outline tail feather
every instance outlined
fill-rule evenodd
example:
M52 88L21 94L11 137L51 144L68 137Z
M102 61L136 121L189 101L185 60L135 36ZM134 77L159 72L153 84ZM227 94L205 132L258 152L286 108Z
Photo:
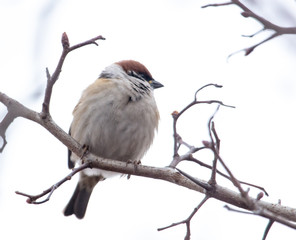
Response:
M87 207L92 191L89 191L85 188L81 188L78 183L74 192L68 204L67 205L64 210L64 214L65 216L69 216L73 214L78 218L81 219L84 217Z
M81 179L80 179L70 200L66 206L64 210L64 214L65 216L69 216L73 214L79 219L81 219L84 217L90 197L93 189L99 180L104 180L100 177L96 176L97 177L85 177Z

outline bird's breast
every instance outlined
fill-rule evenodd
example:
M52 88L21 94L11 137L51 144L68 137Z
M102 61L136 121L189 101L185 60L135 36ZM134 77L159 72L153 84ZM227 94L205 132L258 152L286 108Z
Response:
M71 128L72 135L78 142L89 146L91 152L101 157L123 161L136 160L140 160L148 149L153 141L155 131L157 128L159 116L155 102L154 97L149 95L145 96L138 100L132 102L129 95L118 92L98 92L97 96L88 99L81 103L75 111L74 118Z

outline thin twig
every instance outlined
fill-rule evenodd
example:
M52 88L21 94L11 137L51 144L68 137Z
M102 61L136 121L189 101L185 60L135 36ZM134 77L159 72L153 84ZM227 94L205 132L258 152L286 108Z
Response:
M212 7L225 6L235 4L232 2L226 2L224 3L212 4L208 4L201 7L202 8Z
M213 86L217 88L222 88L222 85L210 83L203 86L196 91L194 95L194 100L180 111L180 112L175 111L172 113L173 121L173 131L174 143L173 147L174 151L173 160L169 166L172 167L176 167L184 158L180 157L178 151L181 145L180 142L180 138L181 138L177 131L177 122L181 115L194 105L201 104L211 104L216 103L222 106L228 107L235 108L234 106L224 104L223 102L216 100L201 101L197 101L197 94L206 87ZM196 151L200 149L196 148Z
M270 219L265 229L262 240L266 240L268 234L272 226L275 221Z
M212 86L216 87L217 88L222 88L223 86L222 85L210 83L211 84L207 84L203 86L196 91L194 95L194 101L197 101L197 94L202 90L207 87Z
M250 208L252 208L251 204L253 204L249 201L248 192L244 190L243 189L239 181L235 178L233 174L223 160L219 154L219 153L215 147L212 147L212 149L214 153L218 159L219 161L227 172L230 177L231 180L235 187L237 187L237 188L241 194L246 200L246 201ZM212 125L210 131L213 132L214 135L216 139L217 142L218 140L218 135L213 124ZM213 139L212 135L210 133L210 136L212 140L212 142L216 142Z
M212 127L210 126L214 124L213 120L220 107L220 105L218 105L215 111L211 117L208 122L208 127L209 133L211 140L212 144L211 144L213 149L214 147L219 155L220 149L220 140L217 135L213 131L216 140L215 143L212 136L212 132L213 126ZM209 182L211 185L215 185L216 184L216 180L217 164L217 159L218 161L216 154L214 154L214 157L212 171L211 177L209 181Z
M212 170L212 166L205 163L195 158L191 155L187 159L183 159L185 160L194 162L200 165L201 166L209 169ZM240 184L242 184L253 187L259 189L264 192L265 195L268 196L270 195L268 193L265 189L265 188L254 184L239 180ZM216 168L216 173L217 173L223 177L229 180L230 180L230 177L217 169Z
M191 219L192 219L197 212L210 197L211 196L206 195L203 199L199 204L186 219L176 223L172 223L171 225L165 227L159 228L156 230L160 231L173 227L183 224L186 224L186 235L184 239L187 240L189 240L191 235L190 226Z
M248 37L252 37L264 31L265 30L273 30L274 32L271 36L260 42L252 46L235 52L229 55L228 58L239 52L244 51L246 56L253 52L253 50L264 43L284 34L296 34L296 27L282 27L271 22L257 14L251 10L239 0L231 0L230 2L213 4L209 4L202 6L202 8L213 7L217 7L229 5L236 5L242 9L244 11L240 14L244 17L250 17L256 20L262 24L263 25L263 29L253 34L248 36Z
M55 184L53 185L49 188L45 190L40 194L36 195L32 195L24 193L17 191L15 193L23 196L28 197L27 202L27 203L34 204L41 204L46 202L50 200L50 198L54 191L58 188L65 182L69 180L77 173L87 168L90 168L91 166L91 162L87 162L72 170L72 172ZM47 195L47 198L41 201L35 201L37 200L46 195Z
M242 37L252 38L253 37L257 35L265 30L265 28L262 28L262 29L252 34L247 35L243 34Z
M203 188L207 190L207 191L211 191L213 190L213 186L212 186L209 184L205 182L201 181L200 180L195 178L183 171L177 168L175 169L177 170L183 175L198 185Z
M226 205L223 207L227 209L227 210L239 213L245 214L256 215L252 212L248 211L244 211L236 209L233 208L227 205Z
M243 49L240 50L233 53L229 55L228 55L227 59L228 59L232 56L238 53L243 51L245 52L245 56L246 56L253 52L254 49L260 45L280 35L278 33L274 33L274 34L260 42L250 47Z
M74 50L82 47L88 45L92 44L99 45L95 42L98 40L105 40L105 38L101 36L96 37L81 43L75 45L71 47L70 46L69 40L67 34L64 32L62 36L61 42L63 47L63 50L56 68L53 74L51 76L47 67L46 69L47 83L46 89L45 91L44 100L42 106L42 117L45 118L49 115L49 108L52 91L54 85L56 81L57 81L62 70L62 67L65 59L68 54L69 53Z

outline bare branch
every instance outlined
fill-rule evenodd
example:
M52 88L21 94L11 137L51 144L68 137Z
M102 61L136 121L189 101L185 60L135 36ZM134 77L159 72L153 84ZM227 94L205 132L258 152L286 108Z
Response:
M0 92L0 101L6 106L8 111L4 118L0 123L0 136L3 140L3 144L0 147L0 153L3 151L7 143L6 136L6 131L10 124L18 117L23 117L29 119L38 123L44 126L45 118L50 118L49 112L49 107L52 89L60 74L65 59L68 53L74 50L84 46L92 44L96 44L96 40L104 40L103 36L98 36L89 40L76 45L70 47L69 41L65 32L62 36L62 41L63 51L60 58L57 66L53 74L54 75L50 75L48 68L46 68L47 84L43 103L42 107L42 111L40 114L36 112L32 111L13 99ZM54 124L55 134L59 134L59 132L63 130L58 127L51 119L47 122Z
M76 168L72 170L72 172L55 184L53 185L49 188L45 190L40 194L36 195L32 195L24 193L17 191L15 193L23 196L28 197L27 202L27 203L34 204L40 204L44 203L48 201L55 190L59 187L65 182L69 180L77 173L83 170L83 169L90 168L91 166L91 162L87 162ZM47 195L47 197L45 200L39 201L35 201L42 197Z
M197 212L210 197L207 194L202 201L199 204L193 211L186 219L176 223L172 223L171 225L165 227L159 228L156 230L160 231L173 227L183 224L186 224L186 235L184 239L187 240L189 240L191 235L190 226L191 219L192 219Z
M83 155L85 152L83 148L70 136L56 125L51 118L43 119L36 113L26 108L15 100L12 105L17 105L21 112L27 112L22 114L25 117L40 124L44 127L72 151L79 156L83 156L82 160L86 163L91 161L92 168L95 168L123 173L163 180L200 192L205 193L204 189L197 185L189 179L181 175L181 174L170 168L161 168L139 165L136 166L131 163L125 163L109 159L102 159L90 153ZM215 186L215 191L211 193L211 197L224 202L242 208L247 209L250 208L246 205L245 200L241 195L235 192L218 185ZM267 210L275 215L279 215L291 221L296 221L296 209L291 208L277 204L273 204L262 201L258 201L257 204L263 209ZM199 181L203 183L203 180ZM252 200L256 202L256 199Z
M227 57L228 59L232 56L242 51L246 52L245 53L245 57L246 56L253 52L254 49L260 45L280 35L276 33L275 33L266 39L252 46L238 51L231 54Z
M3 145L0 150L2 151L7 142L5 135L7 128L16 117L22 117L33 121L44 127L58 139L74 153L81 157L83 164L65 177L38 195L32 195L20 192L15 193L27 197L27 203L40 204L48 201L54 192L59 187L77 173L86 168L94 168L126 174L158 179L170 182L205 194L205 197L186 220L171 225L162 229L164 229L175 226L183 223L186 224L187 232L185 239L190 239L190 222L192 218L198 210L210 197L252 212L254 214L258 215L294 228L296 228L296 209L291 208L277 204L273 204L262 201L262 193L258 194L257 198L253 198L248 195L248 191L243 190L241 186L241 182L236 179L219 154L220 150L220 140L216 131L213 119L215 114L211 117L208 125L211 142L204 141L204 146L200 147L196 147L184 141L177 132L177 121L182 114L194 105L205 103L210 104L215 103L222 106L233 107L225 104L219 100L197 101L197 94L207 86L223 87L216 84L208 84L197 90L194 96L194 101L185 107L180 113L176 112L173 113L174 145L174 159L171 164L174 168L169 167L161 168L139 165L117 161L110 159L103 159L90 153L59 127L52 119L49 113L49 105L53 86L57 80L61 71L64 60L68 53L83 46L91 44L97 44L95 40L104 39L100 36L70 47L68 36L64 33L62 37L62 41L63 51L56 69L52 76L46 68L47 84L43 106L41 113L34 112L15 100L0 92L0 100L7 108L8 112L0 124L0 135L3 139ZM195 161L192 155L196 152L206 148L211 149L214 154L214 160L212 168L212 176L209 182L193 177L181 170L175 168L180 161L187 160ZM228 177L237 188L239 193L232 191L221 186L216 183L216 173L219 173L216 166L218 159L228 173ZM182 144L190 150L186 154L179 156L178 151ZM43 200L38 200L42 198L46 198ZM233 0L232 2L238 2Z
M208 4L204 6L202 6L202 8L213 7L217 7L229 5L236 5L244 11L241 14L242 16L247 18L250 17L256 20L263 25L263 29L253 34L248 36L248 37L252 37L268 29L274 31L274 32L271 36L260 42L252 46L233 53L228 56L228 58L239 52L243 51L245 52L245 56L249 55L253 50L264 43L282 35L292 34L296 34L296 27L282 27L271 22L261 16L257 14L251 10L239 0L231 0L230 2L217 4Z
M183 175L189 179L193 182L197 184L199 186L203 188L207 191L212 191L213 189L213 187L209 184L196 178L195 178L181 170L177 168L175 169L177 170Z
M208 86L213 86L217 88L222 88L223 86L222 85L210 83L211 84L207 84L203 86L196 91L194 95L194 101L197 101L197 94L202 90L205 88L210 87Z
M100 40L105 40L105 38L100 35L84 42L77 44L69 48L69 51L72 51L78 48L80 48L84 46L93 44L97 46L98 46L97 42L95 41Z
M213 115L210 121L209 128L210 136L212 143L211 148L214 153L216 157L222 165L227 172L229 176L231 181L234 185L239 191L242 196L245 200L247 205L248 205L248 209L253 210L254 208L254 201L251 201L247 191L244 190L241 186L240 182L235 178L233 174L223 160L219 154L219 153L215 145L220 142L219 138L214 126L213 119L214 115ZM213 132L214 138L212 135ZM210 126L211 124L211 128ZM215 137L215 141L214 139Z
M179 163L187 158L193 153L204 148L204 147L199 148L195 148L195 150L193 146L190 147L190 151L181 157L178 153L179 148L184 142L188 147L189 145L185 143L177 132L177 122L180 116L190 108L198 104L213 104L215 103L223 106L228 107L234 108L234 106L224 104L223 102L217 100L199 101L197 99L197 94L202 90L207 87L212 86L219 88L222 88L222 85L220 85L211 83L203 86L196 91L194 95L194 100L179 112L175 110L172 114L173 120L173 126L174 146L174 151L173 160L170 164L169 166L172 167L176 167Z
M261 206L260 205L261 201L256 202L258 203L257 206L258 210L250 212L243 211L232 208L226 205L227 206L224 206L227 210L235 212L240 213L248 214L261 216L267 218L271 221L273 222L277 222L287 226L291 228L296 229L296 224L292 222L291 221L290 219L286 218L281 215L276 214ZM269 227L270 222L267 226L268 229ZM280 207L280 204L279 205ZM271 228L271 225L270 226ZM269 232L269 229L268 230Z
M218 105L215 112L214 113L211 117L208 122L208 127L209 135L211 139L212 145L211 143L211 148L215 148L217 153L219 154L220 150L220 140L218 137L218 136L214 130L213 132L214 124L213 119L218 111L220 106L221 105ZM217 158L216 154L214 154L214 158L213 162L211 178L210 178L209 182L211 185L215 185L216 183L217 162L218 158ZM216 140L215 143L212 135L212 131ZM211 126L212 124L212 128Z
M262 240L265 240L266 239L270 229L271 229L272 226L274 222L274 220L269 220L269 221L265 229L264 234Z
M16 118L20 116L31 120L35 118L38 113L32 111L21 104L17 101L11 98L4 94L5 93L0 92L0 102L2 102L7 108L7 113L3 119L0 123L0 137L3 139L3 143L0 149L0 153L3 151L7 143L6 136L6 131L7 129L14 120Z
M270 225L268 225L268 229L266 230L265 235L266 235L273 222L275 221L296 229L296 224L290 222L290 220L286 218L276 214L261 206L260 205L260 200L263 196L262 192L258 194L256 199L251 198L248 194L249 190L245 191L241 186L240 183L234 176L230 170L226 165L219 154L220 140L216 131L213 120L215 113L210 119L208 126L210 138L211 138L211 143L207 143L207 147L211 148L215 155L215 156L220 162L227 172L232 182L238 189L241 195L245 202L247 210L252 211L253 214L262 216L271 220ZM187 174L184 174L181 170L180 172L194 182L199 186L201 186L207 190L206 195L209 196L216 191L216 183L215 178L213 181L213 176L216 172L216 169L213 165L212 172L212 176L209 182L211 184L212 188L207 187L205 184L200 184L200 181L194 178ZM231 207L227 209L232 210ZM238 212L243 212L239 210Z
M42 119L39 114L27 108L18 102L1 93L0 96L0 101L4 103L8 108L9 110L16 109L18 115L33 121L41 125L51 133L78 156L83 156L83 161L86 162L90 161L93 168L96 168L140 176L164 180L205 194L205 190L190 180L174 170L170 168L160 168L138 165L136 168L134 164L107 159L102 159L89 153L84 155L85 151L75 140L55 124L51 118ZM257 205L261 210L261 215L270 218L273 216L281 216L274 219L288 226L287 220L296 222L296 209L291 208L277 204L273 204L262 201L258 201L250 197L250 201L257 201ZM250 210L243 197L238 193L222 187L217 184L214 192L211 192L211 197L229 204L242 208ZM200 180L201 183L204 180Z
M235 209L227 205L226 205L223 207L227 209L227 210L239 213L245 214L256 215L252 212L248 211L244 211L237 209Z
M201 8L214 7L223 6L232 5L235 3L231 2L227 2L223 3L213 4L208 4L201 7Z
M191 155L186 159L185 160L194 162L198 164L203 167L207 168L211 170L213 169L212 166L209 165L195 158ZM259 189L264 192L265 195L268 196L269 196L268 192L264 189L266 188L260 186L243 181L239 180L240 184L242 184L246 185ZM217 173L223 177L229 180L230 180L230 177L227 175L223 173L217 169L216 168L216 173ZM261 193L263 192L260 192L259 195L261 196L260 199L262 198ZM208 148L210 147L206 147L204 148ZM258 196L257 197L258 199Z
M99 45L95 42L98 40L105 40L105 38L101 36L99 36L78 44L71 47L70 46L69 40L67 34L64 32L62 35L62 40L61 40L63 48L63 50L56 68L53 74L51 76L48 69L46 67L47 83L47 84L45 92L44 99L42 107L42 118L46 118L49 114L49 108L52 91L52 89L56 81L57 81L62 70L62 67L65 59L68 54L69 53L74 50L82 47L88 45L92 44Z
M265 30L265 28L262 28L262 29L258 31L253 34L247 35L242 35L242 37L252 38L253 37L257 35Z

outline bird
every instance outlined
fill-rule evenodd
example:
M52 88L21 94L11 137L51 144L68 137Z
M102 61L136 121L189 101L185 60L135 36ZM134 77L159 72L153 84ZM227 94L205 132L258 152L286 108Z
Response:
M102 158L117 160L124 162L129 162L138 163L147 151L151 145L158 127L159 118L159 113L154 96L154 89L163 87L162 84L154 79L148 69L140 62L133 60L123 60L114 63L105 68L94 83L93 83L84 90L80 99L73 111L73 120L70 126L69 134L83 146L86 146L88 151ZM79 219L84 218L89 200L92 192L97 183L115 175L119 173L97 169L84 169L79 174L79 179L73 195L63 211L65 216L75 215ZM68 150L68 166L70 169L74 168L76 163L81 165L81 157L80 157Z

